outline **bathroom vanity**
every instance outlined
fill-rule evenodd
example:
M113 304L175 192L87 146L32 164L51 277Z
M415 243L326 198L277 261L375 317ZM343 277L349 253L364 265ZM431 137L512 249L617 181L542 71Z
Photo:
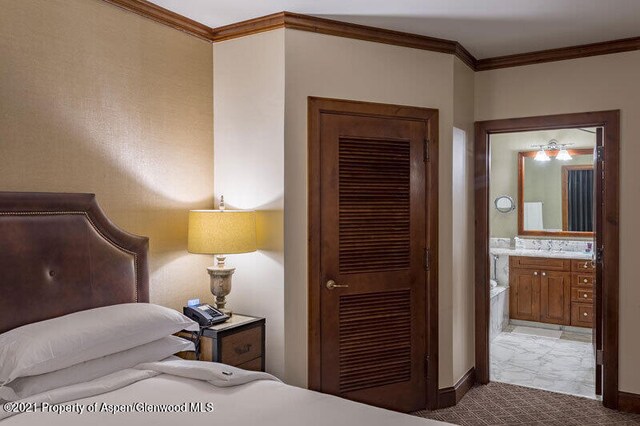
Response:
M510 318L514 319L583 327L593 327L593 311L595 276L595 269L590 259L553 258L545 257L511 256L509 260L509 283L510 287L509 308Z

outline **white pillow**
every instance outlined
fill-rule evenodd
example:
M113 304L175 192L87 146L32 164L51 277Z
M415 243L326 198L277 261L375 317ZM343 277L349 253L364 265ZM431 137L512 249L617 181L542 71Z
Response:
M126 350L166 337L183 329L197 331L199 328L198 324L175 310L160 306L146 303L130 303L109 306L77 312L60 317L23 326L9 331L0 335L0 386L9 383L15 378L42 374L62 369L83 362Z
M54 389L93 380L124 369L131 368L142 363L160 361L178 352L194 350L193 342L174 336L169 336L159 340L103 357L87 361L59 370L35 376L21 377L0 388L0 400L14 401Z

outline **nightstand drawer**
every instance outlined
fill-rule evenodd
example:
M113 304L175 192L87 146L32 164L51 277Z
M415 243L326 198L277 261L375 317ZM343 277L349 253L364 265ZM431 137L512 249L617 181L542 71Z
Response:
M245 315L235 314L229 320L223 323L201 329L202 335L200 342L200 355L199 360L223 363L249 370L264 371L265 361L264 345L265 339L265 322L264 318L250 317ZM181 352L179 356L186 359L195 359L195 352ZM190 338L190 333L180 332L181 337Z
M220 338L221 351L221 357L220 362L234 366L239 366L250 361L262 356L263 327L253 327Z
M236 367L241 368L246 370L257 371L264 371L263 368L263 358L261 357L255 359L236 366Z

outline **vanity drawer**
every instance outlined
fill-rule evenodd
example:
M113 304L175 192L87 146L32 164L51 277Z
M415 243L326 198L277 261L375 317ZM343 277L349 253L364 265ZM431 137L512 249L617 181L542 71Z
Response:
M591 260L590 259L586 260L577 260L575 259L571 261L571 268L572 272L586 272L593 273L595 272L595 268L592 264Z
M593 326L593 303L584 303L572 302L571 309L571 326L587 327L592 328Z
M587 273L572 273L572 285L575 286L585 287L589 288L593 288L593 284L595 283L595 275Z
M593 302L593 290L588 288L580 287L572 287L571 292L571 300L575 302Z
M540 257L512 256L510 259L510 267L514 268L535 269L549 271L570 271L571 260L567 259L546 258Z

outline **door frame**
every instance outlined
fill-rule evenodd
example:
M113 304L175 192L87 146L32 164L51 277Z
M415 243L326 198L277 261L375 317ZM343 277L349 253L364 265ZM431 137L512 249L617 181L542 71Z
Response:
M475 203L476 217L475 240L475 326L476 380L479 384L489 383L489 318L490 313L489 286L490 273L489 266L490 147L489 138L491 134L508 133L526 131L600 126L604 128L604 153L606 164L606 172L603 182L605 194L604 203L599 213L602 218L604 247L603 264L602 306L603 330L603 406L616 410L618 406L619 270L619 159L620 137L620 110L602 111L481 121L475 123Z
M321 291L322 283L320 257L322 242L320 184L321 160L320 140L321 118L322 113L357 115L365 117L388 117L425 122L428 135L429 158L425 165L426 189L426 243L430 251L429 271L425 271L426 297L425 340L427 344L426 375L426 408L433 409L437 407L438 384L438 136L438 109L315 97L308 97L308 322L308 388L314 390L321 390Z

